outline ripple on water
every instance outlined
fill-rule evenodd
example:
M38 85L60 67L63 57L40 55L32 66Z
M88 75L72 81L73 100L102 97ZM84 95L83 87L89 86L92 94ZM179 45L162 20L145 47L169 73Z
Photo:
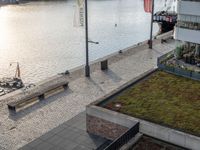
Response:
M84 28L78 28L73 26L75 1L70 1L54 2L32 2L16 6L2 7L0 10L0 60L0 77L5 76L10 76L14 74L14 68L9 68L9 62L14 61L20 62L22 76L25 82L36 82L47 77L80 65L84 63L85 59L85 43L84 39L85 35ZM143 6L143 1L139 0L117 0L119 1L114 0L106 1L108 0L95 1L91 0L89 3L89 38L100 43L97 45L90 44L89 50L90 52L90 61L104 56L129 46L145 40L149 38L150 18L150 14L144 13ZM156 7L161 8L163 7L162 0L157 0ZM155 34L158 30L157 24L155 27Z

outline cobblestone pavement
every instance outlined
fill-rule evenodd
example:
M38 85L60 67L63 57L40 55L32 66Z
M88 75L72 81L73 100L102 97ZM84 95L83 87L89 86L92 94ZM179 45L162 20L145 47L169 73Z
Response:
M120 59L109 65L108 71L102 71L98 69L92 73L90 78L85 78L84 76L80 76L75 79L71 80L69 78L69 89L64 92L49 98L27 109L23 110L19 112L15 115L9 114L6 103L0 104L0 149L6 148L4 149L14 150L19 148L23 146L37 138L68 120L81 112L85 111L85 106L90 103L107 94L118 87L123 84L144 72L155 67L156 67L156 63L157 57L175 48L176 43L172 39L166 43L162 44L157 41L154 45L153 50L149 49L146 44L139 47L131 49L134 52L125 56ZM118 54L123 56L123 54Z

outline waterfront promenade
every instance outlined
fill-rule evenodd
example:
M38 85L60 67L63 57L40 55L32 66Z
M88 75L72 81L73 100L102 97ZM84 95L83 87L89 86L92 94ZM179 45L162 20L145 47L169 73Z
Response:
M7 107L7 103L0 101L0 150L3 149L15 150L23 146L70 119L85 110L85 106L103 96L114 90L125 83L141 74L146 71L152 68L156 67L157 58L165 53L174 49L176 45L175 40L170 40L165 43L161 44L159 40L155 40L153 49L148 49L148 44L142 44L136 47L136 46L131 47L119 54L114 54L106 58L112 57L108 59L109 63L109 69L106 71L101 71L99 65L96 60L95 65L92 65L91 70L92 70L91 77L89 78L84 77L84 69L79 68L69 72L73 72L69 75L69 89L64 92L49 98L37 104L14 115L9 114Z

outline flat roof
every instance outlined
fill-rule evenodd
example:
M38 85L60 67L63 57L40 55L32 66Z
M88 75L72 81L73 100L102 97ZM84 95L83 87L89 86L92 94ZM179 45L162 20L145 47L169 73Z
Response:
M168 73L161 71L156 71L149 76L145 79L117 95L107 102L103 107L126 114L131 116L149 121L166 126L173 128L199 136L200 134L200 82Z

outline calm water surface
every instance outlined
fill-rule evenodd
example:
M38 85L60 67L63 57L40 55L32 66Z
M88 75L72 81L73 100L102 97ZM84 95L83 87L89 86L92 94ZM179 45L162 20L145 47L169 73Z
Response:
M73 25L75 6L75 1L71 0L70 1L52 2L32 2L24 4L2 7L0 9L0 77L14 75L14 66L9 66L10 62L16 61L20 62L22 77L24 81L28 83L37 81L75 67L85 63L85 53L84 28L78 28ZM147 39L149 38L150 20L150 14L145 13L143 10L143 0L92 0L88 2L89 12L89 38L94 41L97 41L101 44L95 45L90 43L90 60L94 60ZM162 0L156 0L156 9L161 9L164 5ZM155 33L159 30L156 24L153 29ZM118 27L114 27L116 23Z

